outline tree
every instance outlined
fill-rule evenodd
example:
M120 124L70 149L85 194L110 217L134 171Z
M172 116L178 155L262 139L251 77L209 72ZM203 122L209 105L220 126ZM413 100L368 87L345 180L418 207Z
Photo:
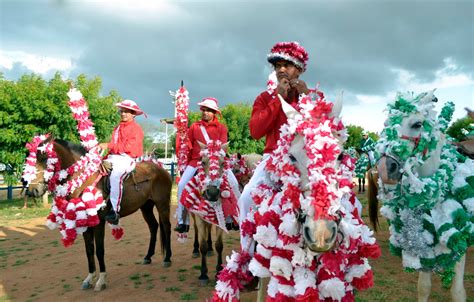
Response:
M447 129L446 133L457 141L464 139L465 135L462 133L461 129L465 129L469 131L470 124L474 123L474 119L473 119L469 117L465 117L457 120Z
M9 81L0 76L0 129L1 133L0 140L0 162L12 166L14 175L3 175L9 184L17 181L22 169L27 151L25 144L32 139L34 135L50 133L55 137L79 143L79 137L76 127L76 122L73 118L67 103L68 99L67 94L69 87L69 80L63 80L57 72L51 80L45 81L41 76L34 74L24 75L16 81ZM112 105L121 99L118 93L113 90L109 95L104 97L100 96L101 82L100 78L89 79L84 75L79 75L74 84L83 94L88 103L91 119L94 123L97 137L101 141L109 140L113 128L119 120L116 108Z

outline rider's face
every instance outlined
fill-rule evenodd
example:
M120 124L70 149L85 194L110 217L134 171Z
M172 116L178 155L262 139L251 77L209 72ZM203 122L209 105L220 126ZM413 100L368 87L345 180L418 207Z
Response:
M274 70L275 70L278 81L281 81L282 78L286 78L289 80L297 79L301 73L301 70L292 63L292 62L284 60L279 60L274 63Z
M208 122L212 121L213 120L215 115L215 111L209 108L205 107L201 107L200 109L202 114L201 117L202 120Z
M119 112L121 117L121 122L128 122L134 119L134 111L124 108L120 108Z

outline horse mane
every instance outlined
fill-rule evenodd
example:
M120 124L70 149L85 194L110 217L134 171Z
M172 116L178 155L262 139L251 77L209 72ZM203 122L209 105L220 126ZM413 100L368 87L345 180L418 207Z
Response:
M56 144L57 143L68 150L69 150L73 153L79 156L82 156L86 154L87 152L87 151L82 145L73 143L62 139L55 139Z

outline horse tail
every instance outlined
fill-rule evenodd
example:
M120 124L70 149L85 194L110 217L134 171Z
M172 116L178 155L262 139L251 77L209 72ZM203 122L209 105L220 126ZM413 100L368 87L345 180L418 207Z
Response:
M372 169L371 169L367 171L368 177L368 201L369 219L372 225L375 232L380 228L379 224L378 215L378 208L379 206L377 196L378 192L376 175L375 177L373 173L372 174Z

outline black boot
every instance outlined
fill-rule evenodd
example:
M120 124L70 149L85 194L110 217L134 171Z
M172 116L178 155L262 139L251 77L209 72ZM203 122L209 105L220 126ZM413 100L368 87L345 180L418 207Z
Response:
M180 224L176 227L175 227L174 231L178 232L179 233L185 233L189 232L189 225L184 224Z
M105 217L106 221L114 225L117 225L119 221L119 214L112 209L111 209L107 215Z

